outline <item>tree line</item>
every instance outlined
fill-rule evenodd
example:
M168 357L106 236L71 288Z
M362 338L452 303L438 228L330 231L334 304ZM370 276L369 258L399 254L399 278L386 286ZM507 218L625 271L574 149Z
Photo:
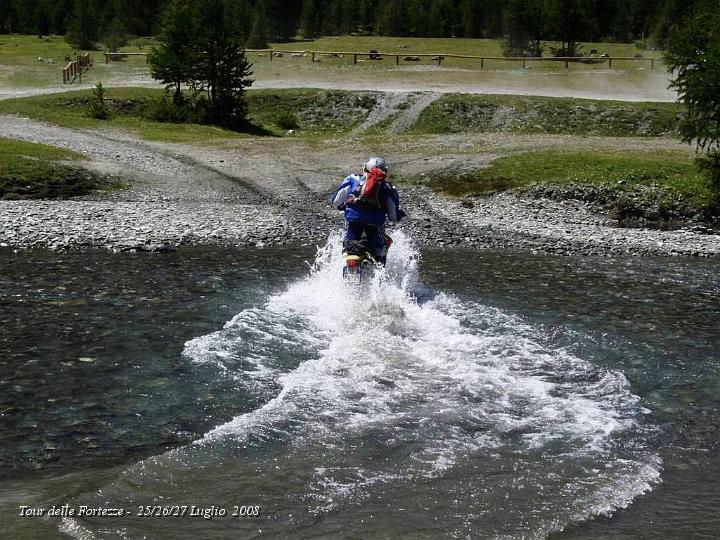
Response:
M440 37L503 38L509 53L538 54L541 41L561 41L562 53L573 53L575 44L584 41L631 41L645 37L663 45L671 27L692 11L703 0L230 0L227 15L232 21L233 31L240 40L251 46L261 46L270 41L288 41L297 37L312 38L327 35L357 34L408 37ZM49 34L67 35L73 46L89 48L110 43L128 35L149 36L159 32L169 0L0 0L0 33Z

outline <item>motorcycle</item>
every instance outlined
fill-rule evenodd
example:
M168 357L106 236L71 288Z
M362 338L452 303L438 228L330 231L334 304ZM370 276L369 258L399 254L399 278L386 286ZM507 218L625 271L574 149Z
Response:
M350 284L359 284L372 278L376 269L381 269L385 263L385 256L380 260L373 256L372 252L366 239L345 241L343 248L343 255L345 262L343 269L343 277L346 282ZM392 239L387 235L385 235L385 244L387 250L392 245Z

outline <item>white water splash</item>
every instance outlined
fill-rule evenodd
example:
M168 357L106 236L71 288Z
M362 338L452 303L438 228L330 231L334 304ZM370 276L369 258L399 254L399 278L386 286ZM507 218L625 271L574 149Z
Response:
M343 281L339 237L331 239L320 252L309 276L268 301L264 309L277 321L300 319L303 323L289 343L297 347L315 347L315 354L290 371L278 370L275 375L283 390L262 408L210 431L199 445L224 437L243 438L253 433L254 427L286 423L290 418L296 427L295 440L341 446L346 438L386 436L385 444L392 445L406 437L419 440L408 453L407 460L392 470L366 471L354 483L367 486L378 481L437 476L475 454L503 448L518 452L562 446L561 453L579 456L601 456L611 451L615 435L635 429L643 412L622 373L601 370L565 352L548 350L533 339L533 330L517 319L477 304L473 305L442 294L419 304L415 297L418 286L418 254L405 234L398 234L390 255L387 270L359 290L349 289ZM319 466L318 485L332 508L337 496L355 491L338 481L335 494L329 493L328 468ZM644 469L646 473L631 491L641 493L658 474ZM197 351L197 341L189 342L186 352L198 361L207 361L206 355ZM246 323L242 314L231 321L225 331ZM223 342L223 333L212 336L216 345ZM215 362L222 362L221 354L214 356ZM240 379L256 373L242 372Z
M111 490L125 501L162 497L173 499L188 491L207 498L222 493L246 492L261 484L265 506L291 523L298 512L341 519L364 507L383 508L391 501L401 501L422 515L418 494L428 494L445 514L460 516L446 524L454 534L538 538L576 521L624 507L659 479L659 458L645 446L644 411L621 373L600 369L568 352L543 346L543 336L517 318L480 304L423 290L418 277L419 254L408 237L397 232L386 269L360 288L348 288L343 280L340 236L334 237L319 252L309 275L268 300L267 304L241 312L217 332L187 342L184 355L196 363L215 366L221 376L230 377L247 390L267 397L265 404L214 429L196 443L144 461L129 469ZM492 526L482 520L493 514ZM378 522L378 532L389 526Z

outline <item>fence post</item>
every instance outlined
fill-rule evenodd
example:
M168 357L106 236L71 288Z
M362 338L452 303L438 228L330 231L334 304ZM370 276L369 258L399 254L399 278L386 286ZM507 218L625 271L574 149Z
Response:
M443 57L440 55L438 55L438 64L436 65L441 66L442 60Z
M651 70L654 70L654 66L655 62L654 58L652 58L650 59L651 63Z
M315 62L315 52L312 52L312 62Z
M274 61L273 60L273 52L271 49L270 54L270 62Z
M353 64L357 64L357 54L353 54Z
M396 66L399 66L399 55L396 55Z
M568 69L569 69L569 62L566 58L565 60L565 68Z
M523 56L523 69L526 69L526 60Z
M610 57L608 57L608 69L612 69L612 58Z
M479 60L481 61L480 65L481 69L484 69L484 60L486 59L482 58Z

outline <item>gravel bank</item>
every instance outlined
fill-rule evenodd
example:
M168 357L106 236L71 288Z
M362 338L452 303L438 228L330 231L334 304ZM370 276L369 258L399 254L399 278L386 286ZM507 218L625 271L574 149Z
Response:
M545 199L524 199L504 192L490 197L476 197L471 200L472 207L466 206L457 201L431 195L427 197L434 209L445 221L456 225L446 238L436 237L430 242L441 245L462 246L468 244L479 246L526 250L567 255L694 256L710 257L720 255L720 235L710 234L703 228L667 231L633 228L619 228L614 221L596 211L592 205L577 201L557 201ZM431 222L432 216L425 220L425 228Z
M289 243L306 243L327 230L317 219L313 226L310 219L302 220L307 226L299 227L295 220L289 220L282 207L220 203L160 203L128 201L0 201L0 247L71 249L86 247L99 247L121 251L134 250L161 251L188 244L216 244L232 246L248 246L285 245Z
M254 246L323 244L329 234L343 228L342 216L328 207L327 196L353 164L361 163L369 149L354 146L355 142L329 141L321 147L298 140L239 141L234 146L197 148L180 145L167 146L136 140L127 134L66 129L15 117L0 116L0 135L69 148L90 157L89 167L118 175L130 182L132 189L67 201L0 201L0 247L70 249L97 247L116 250L164 250L187 244L217 244L227 246ZM664 231L618 228L614 222L583 202L540 199L520 199L508 193L462 201L438 196L423 187L403 187L400 194L409 218L400 225L421 245L432 246L511 249L572 255L649 255L716 256L720 254L720 235L704 234L699 230ZM482 154L445 151L441 158L422 158L422 149L396 149L391 163L406 157L403 171L406 175L415 162L450 167L475 159L485 159Z
M329 211L319 203L315 211L301 211L286 206L225 203L190 203L123 201L0 201L0 247L70 249L97 247L115 250L165 250L188 244L215 244L227 246L273 246L323 243L331 232L342 229L342 216ZM720 236L701 234L690 230L662 231L616 228L579 203L561 203L544 200L522 200L506 194L474 200L474 208L463 207L459 202L438 197L417 187L403 192L410 217L400 226L422 245L447 247L500 248L571 255L629 255L716 256L720 254Z

